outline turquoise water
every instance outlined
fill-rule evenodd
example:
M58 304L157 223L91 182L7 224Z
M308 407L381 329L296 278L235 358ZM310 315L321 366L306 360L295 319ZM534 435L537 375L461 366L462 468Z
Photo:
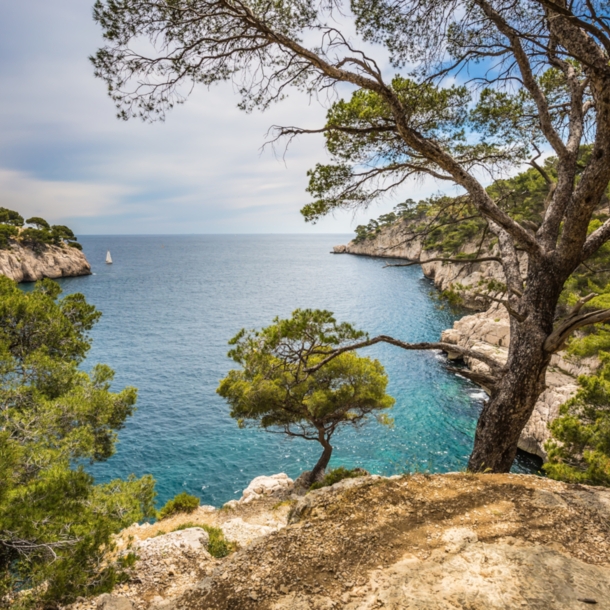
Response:
M348 321L372 334L386 333L407 341L437 340L442 329L451 326L457 314L440 308L430 292L434 289L418 267L382 269L383 261L364 257L329 255L332 245L349 241L346 235L220 236L94 236L80 238L95 275L61 280L65 292L81 292L104 313L93 333L93 346L84 368L101 361L116 370L115 389L131 384L139 389L138 410L120 433L116 456L90 469L99 481L149 472L158 480L159 504L183 490L201 497L203 503L218 505L237 496L254 476L284 472L293 477L313 465L319 454L318 444L259 431L239 429L215 389L232 364L226 356L228 340L241 328L266 326L275 315L287 316L296 308L324 308L334 311L338 319ZM389 392L396 398L394 429L387 429L374 422L359 431L347 430L335 435L332 466L362 467L374 473L390 474L416 470L436 472L464 469L471 448L474 428L485 395L469 382L446 371L443 357L435 353L406 352L383 344L362 352L380 359L390 376ZM114 265L103 264L108 249L112 252Z

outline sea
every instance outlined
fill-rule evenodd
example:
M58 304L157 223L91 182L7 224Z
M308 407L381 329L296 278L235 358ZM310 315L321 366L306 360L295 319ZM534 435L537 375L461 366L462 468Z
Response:
M159 506L182 490L199 497L202 503L218 506L237 497L255 476L284 472L293 478L314 465L321 451L317 443L254 429L241 429L229 415L228 405L215 393L219 382L235 364L227 357L228 341L241 329L268 326L276 316L287 317L297 308L326 309L372 335L385 334L410 342L439 340L440 332L466 312L448 308L418 266L385 268L385 259L331 254L332 246L348 242L351 235L221 235L85 236L78 238L92 267L93 275L59 280L65 293L80 292L104 314L92 332L93 345L83 366L86 371L97 362L110 365L115 371L114 390L133 385L138 389L137 411L119 432L116 454L105 462L86 466L99 482L151 473L156 480ZM377 474L389 475L413 472L437 473L464 470L471 450L476 420L487 395L468 380L447 370L446 358L436 352L409 352L384 344L364 349L360 353L380 360L390 378L388 391L397 401L391 412L395 425L389 429L373 419L360 429L345 428L335 435L331 467L360 467ZM514 470L531 472L537 464L521 454ZM113 265L105 264L106 251L111 251Z

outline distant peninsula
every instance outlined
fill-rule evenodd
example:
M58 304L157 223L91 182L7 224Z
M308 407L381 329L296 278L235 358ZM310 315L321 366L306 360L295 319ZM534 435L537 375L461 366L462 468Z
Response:
M31 282L47 278L53 279L91 274L91 268L74 234L68 227L61 225L51 225L43 218L33 217L26 220L17 212L0 207L0 275L4 275L18 282Z

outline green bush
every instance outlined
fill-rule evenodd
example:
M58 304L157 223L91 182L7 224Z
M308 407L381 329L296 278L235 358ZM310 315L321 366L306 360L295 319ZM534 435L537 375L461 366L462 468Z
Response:
M200 499L185 492L182 492L167 502L159 511L159 520L163 519L178 513L192 513L200 506Z
M226 540L222 529L207 525L200 526L208 533L209 537L208 550L211 555L216 558L222 558L227 556L236 549L236 544Z
M44 229L44 228L49 229L51 228L48 222L44 219L40 217L32 217L26 220L27 225L28 224L35 225L37 228Z
M330 470L328 474L326 474L322 481L316 482L310 486L310 490L318 489L332 485L344 479L351 478L355 478L368 475L369 474L365 469L357 468L351 470L341 466L335 469Z
M553 438L545 444L549 462L543 466L549 477L573 483L583 483L610 486L610 353L600 352L599 357L603 364L597 375L579 377L579 390L573 398L560 407L560 416L549 425Z
M8 248L9 244L9 239L18 236L18 229L14 226L10 225L0 224L0 249L4 249Z
M17 227L23 226L24 222L23 217L15 211L2 207L0 207L0 223Z
M9 247L9 237L15 238L24 245L36 251L42 250L45 245L68 246L83 250L72 230L64 225L50 225L45 219L38 217L31 217L25 222L30 225L21 231L17 228L24 225L23 217L14 211L0 207L0 249L5 249Z

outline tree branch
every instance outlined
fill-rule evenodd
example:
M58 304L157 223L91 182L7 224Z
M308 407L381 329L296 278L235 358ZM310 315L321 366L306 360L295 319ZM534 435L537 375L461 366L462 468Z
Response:
M494 256L490 256L488 257L483 257L470 259L460 258L434 258L423 260L411 261L407 263L393 264L387 264L382 268L393 267L405 267L417 265L421 265L432 262L445 262L465 264L470 263L488 262L492 261L502 263L502 258Z
M371 339L346 346L331 351L328 356L314 366L305 369L306 372L311 373L316 371L341 354L346 352L355 350L374 345L378 343L387 343L409 351L438 350L456 353L463 357L469 357L481 361L492 369L492 371L500 373L503 369L503 365L487 355L480 352L449 343L441 342L437 342L407 343L393 338L389 336L381 335Z
M610 309L604 309L577 316L571 316L562 322L545 341L544 348L547 352L553 353L563 348L567 340L572 333L579 328L589 325L607 321L610 320Z
M610 238L610 219L608 219L596 230L588 236L582 248L581 263L587 260L596 253L598 249L606 243Z

